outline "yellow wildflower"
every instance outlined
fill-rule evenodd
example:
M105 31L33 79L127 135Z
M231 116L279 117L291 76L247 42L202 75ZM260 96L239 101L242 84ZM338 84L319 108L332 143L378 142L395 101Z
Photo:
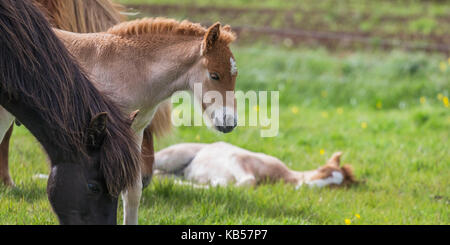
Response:
M442 61L441 63L440 61L439 67L442 72L445 72L447 69L447 64L446 63Z
M449 101L448 97L444 96L446 97L443 97L443 100L444 106L448 108L449 106Z
M420 103L423 104L426 102L426 98L422 96L421 98L420 96Z
M362 217L358 214L355 214L355 216L358 220L359 219Z
M382 102L380 101L379 100L376 104L376 108L379 109L383 108L382 107Z
M200 135L196 135L195 139L198 141L200 140Z
M438 100L442 101L443 97L444 97L442 93L439 93L437 96Z
M299 108L297 106L293 106L292 108L291 106L291 112L294 114L298 114L299 112Z
M367 128L367 122L363 122L362 121L361 126L363 129Z
M322 112L322 117L324 118L328 118L328 112Z
M350 225L351 224L351 220L349 219L345 219L345 223L346 225Z
M325 150L324 149L320 149L320 155L324 155L325 154Z
M343 114L343 108L339 107L338 109L337 107L337 113L339 114Z

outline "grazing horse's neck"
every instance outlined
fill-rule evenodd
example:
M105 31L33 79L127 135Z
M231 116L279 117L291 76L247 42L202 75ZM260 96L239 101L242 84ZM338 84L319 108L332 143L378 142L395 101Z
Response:
M30 107L23 103L19 100L13 100L9 99L10 96L6 94L0 93L0 104L17 118L22 124L26 126L29 131L36 137L43 146L51 161L51 163L58 162L64 162L64 160L70 161L72 160L67 157L74 156L74 146L61 146L60 142L56 142L55 138L56 139L61 138L56 135L59 133L58 130L53 130L55 126L47 124L49 123L41 117L40 112Z
M130 110L140 109L143 114L146 109L155 107L158 103L171 96L174 92L188 89L191 82L196 79L196 69L201 61L200 51L201 39L192 37L178 38L171 36L155 34L151 37L144 38L140 36L123 37L105 33L80 34L57 30L57 34L63 41L72 54L79 60L87 71L94 76L94 82L97 88L103 92L116 94L121 97L114 97Z

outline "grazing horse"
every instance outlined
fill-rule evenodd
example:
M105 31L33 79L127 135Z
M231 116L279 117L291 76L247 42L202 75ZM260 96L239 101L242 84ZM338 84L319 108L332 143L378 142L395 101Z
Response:
M121 23L103 33L80 34L55 29L57 34L72 54L92 77L94 85L102 92L110 95L128 114L137 109L141 111L132 125L139 141L152 145L152 138L144 138L144 130L151 122L158 104L170 97L174 92L184 90L194 90L195 84L202 84L203 93L213 91L222 95L222 108L213 103L204 102L202 98L196 97L201 103L204 110L211 110L209 119L214 122L215 129L224 132L230 132L236 125L236 119L234 91L237 72L234 57L229 48L229 44L236 39L229 26L222 27L218 22L207 29L199 25L187 21L179 22L171 19L161 18L155 19L144 19ZM142 191L142 184L137 184L134 189L129 189L123 194L124 208L124 224L137 224L139 202ZM148 160L152 160L151 155Z
M113 102L110 98L99 92L51 29L50 25L39 9L30 0L1 0L0 8L0 104L26 126L43 146L51 161L51 171L48 182L47 191L50 203L61 224L116 224L118 195L121 191L133 187L140 178L140 151L130 126L132 122Z
M340 167L340 158L343 153L335 152L325 165L315 170L307 171L298 171L290 170L283 162L276 158L262 153L255 153L224 142L218 142L211 144L189 143L184 143L171 146L160 151L155 154L155 175L177 176L195 183L225 186L232 183L238 186L246 185L253 186L266 182L272 182L283 181L298 187L304 184L318 187L347 185L355 182L351 166L347 165Z
M49 18L54 27L73 32L86 33L106 31L108 29L126 19L126 17L120 13L123 7L108 0L91 0L87 1L73 0L34 0ZM170 116L171 110L171 104L169 100L160 104L150 125L145 131L142 147L142 175L149 179L152 173L153 157L153 142L151 146L150 144L153 140L153 134L159 137L163 136L171 130ZM8 161L9 145L10 139L13 129L12 123L15 118L0 106L0 137L0 183L10 187L15 185L9 173ZM5 135L7 127L11 127L10 128Z

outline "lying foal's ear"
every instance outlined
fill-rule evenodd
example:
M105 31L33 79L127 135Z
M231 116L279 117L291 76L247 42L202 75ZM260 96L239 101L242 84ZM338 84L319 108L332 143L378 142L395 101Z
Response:
M335 167L339 167L340 165L340 159L342 155L342 152L336 152L336 154L335 152L329 160L328 159L327 165L330 165Z
M202 43L202 48L201 52L203 56L204 55L210 50L211 50L219 39L220 35L220 28L221 24L218 22L216 23L210 27L208 29L204 37L204 39Z
M106 129L107 124L108 116L106 112L102 112L93 117L87 129L87 141L86 143L89 150L95 150L99 149L102 145L105 137L107 133Z

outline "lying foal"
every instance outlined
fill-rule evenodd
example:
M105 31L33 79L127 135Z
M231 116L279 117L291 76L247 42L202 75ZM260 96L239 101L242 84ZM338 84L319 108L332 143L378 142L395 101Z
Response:
M334 153L325 165L315 170L307 171L296 171L288 169L285 164L276 158L262 153L255 153L224 142L218 142L211 144L184 143L171 146L160 151L155 156L155 175L161 175L178 176L189 181L201 184L209 184L213 186L219 185L224 186L230 183L233 183L238 186L245 185L255 186L263 182L272 182L283 181L299 187L304 184L311 186L323 187L331 185L337 186L350 184L355 182L352 169L350 165L345 165L340 168L340 162L341 152Z

